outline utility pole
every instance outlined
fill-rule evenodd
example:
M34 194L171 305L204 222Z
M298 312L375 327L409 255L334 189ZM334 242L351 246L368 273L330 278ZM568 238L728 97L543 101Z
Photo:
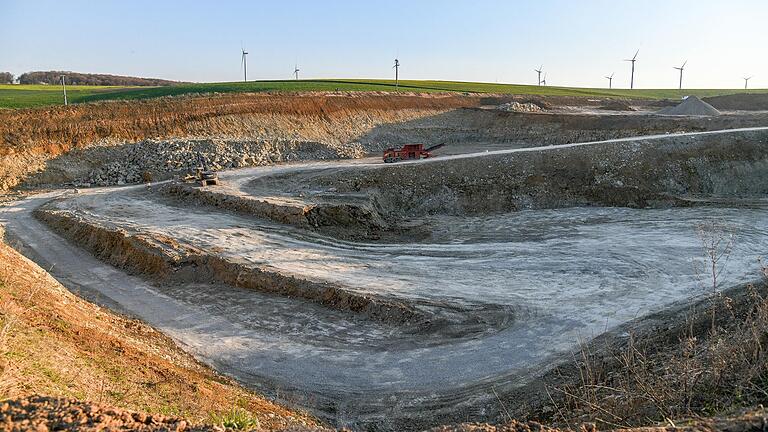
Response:
M396 80L396 88L400 87L399 86L399 69L400 63L398 59L395 59L394 65L393 68L395 68Z
M61 75L61 81L63 90L64 104L65 106L69 104L68 103L66 91L65 79L65 75Z

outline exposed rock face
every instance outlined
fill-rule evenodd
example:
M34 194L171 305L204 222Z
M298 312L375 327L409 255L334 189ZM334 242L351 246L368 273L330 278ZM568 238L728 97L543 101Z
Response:
M378 205L385 220L392 225L397 218L434 214L463 215L478 215L532 209L584 206L661 207L687 204L687 198L702 195L713 195L737 197L760 197L768 193L768 131L760 130L693 135L684 135L528 150L450 159L435 159L421 164L395 164L363 169L352 167L313 174L307 181L277 175L260 179L262 188L272 187L307 195L320 190L333 190L335 194L366 195Z
M236 94L190 98L177 98L79 105L31 110L3 110L0 114L0 165L4 168L0 174L0 192L12 188L27 179L29 185L65 183L85 179L91 171L112 163L126 155L119 151L113 153L106 151L106 147L132 146L150 139L160 142L178 140L219 140L224 143L243 142L284 148L278 153L291 153L291 147L320 143L339 154L350 154L341 149L382 124L404 122L462 107L479 105L480 98L474 96L364 93L354 94L308 93L304 94ZM58 163L50 161L74 150L80 151L78 158L61 158ZM231 155L223 153L222 164L232 164ZM246 156L258 151L251 148ZM266 152L274 156L274 148Z
M84 184L96 186L116 185L163 179L182 172L193 172L197 164L197 154L203 156L211 169L216 170L273 164L279 162L313 159L337 159L361 157L363 153L359 143L335 148L318 142L294 141L281 142L230 140L185 140L165 141L147 140L135 144L91 150L91 154L100 153L99 158L110 162L97 167L74 180L74 184ZM69 166L84 155L80 151L75 151L56 161L51 161L49 170L53 174L57 172L56 168L65 165Z

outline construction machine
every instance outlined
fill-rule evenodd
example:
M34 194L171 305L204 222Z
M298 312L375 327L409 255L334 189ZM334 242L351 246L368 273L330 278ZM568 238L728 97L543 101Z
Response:
M197 166L195 170L194 181L199 182L201 186L218 185L218 174L214 171L209 168L206 158L202 154L198 152L197 155Z
M431 152L444 146L446 143L442 143L425 149L423 144L407 144L400 148L388 148L383 153L383 161L386 163L392 163L407 160L419 159L432 157Z

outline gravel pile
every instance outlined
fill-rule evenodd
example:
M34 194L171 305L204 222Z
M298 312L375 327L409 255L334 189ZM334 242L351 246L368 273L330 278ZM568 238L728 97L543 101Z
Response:
M0 429L7 431L102 431L106 430L117 431L172 431L176 432L197 431L223 431L225 428L211 427L192 427L184 419L139 413L113 408L108 408L75 400L41 396L32 396L27 398L3 401L0 405Z
M109 161L75 183L82 186L96 186L117 185L168 178L175 174L191 171L197 166L197 156L199 152L205 158L211 169L215 170L272 164L278 162L313 159L349 158L362 156L364 152L361 145L333 146L319 142L293 141L274 142L262 141L185 140L171 141L146 140L134 144L103 148L101 160Z
M527 102L523 103L514 101L497 106L499 110L510 112L525 112L529 113L534 112L539 112L544 111L542 107L534 103Z
M658 111L657 114L667 115L688 116L717 116L722 114L719 111L711 105L694 96L690 96L677 106L664 108Z

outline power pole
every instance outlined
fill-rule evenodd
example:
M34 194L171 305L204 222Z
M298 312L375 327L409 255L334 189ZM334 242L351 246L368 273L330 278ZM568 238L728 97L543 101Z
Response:
M62 75L61 77L61 81L63 90L64 104L65 106L68 105L65 82L65 75Z
M395 62L393 68L395 68L396 80L396 88L400 87L399 86L399 68L400 64L398 59L395 59Z

